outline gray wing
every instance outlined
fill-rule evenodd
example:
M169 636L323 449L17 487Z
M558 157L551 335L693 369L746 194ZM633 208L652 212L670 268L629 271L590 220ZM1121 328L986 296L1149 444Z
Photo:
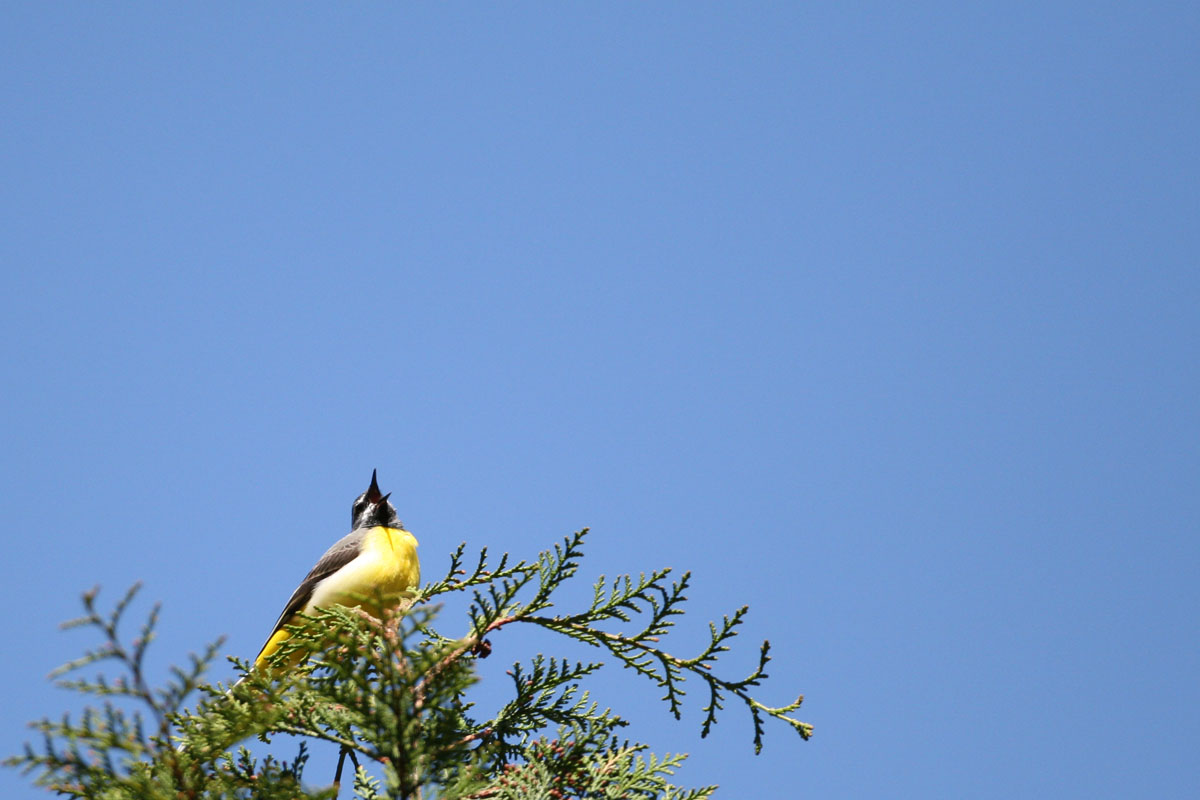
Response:
M302 609L311 597L318 584L357 557L361 550L361 543L365 535L365 530L356 530L344 537L328 549L302 581L293 594L272 629L263 646Z

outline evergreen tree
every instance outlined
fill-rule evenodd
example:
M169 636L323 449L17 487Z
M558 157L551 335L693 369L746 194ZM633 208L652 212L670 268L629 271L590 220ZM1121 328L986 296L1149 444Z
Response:
M445 577L409 598L373 598L398 610L378 620L355 608L332 607L303 620L272 662L276 669L251 671L247 663L232 659L245 677L231 687L202 681L222 642L214 642L186 668L173 668L165 686L150 687L144 672L145 651L153 638L159 608L153 609L137 640L125 644L117 629L139 587L135 586L106 614L97 609L95 589L82 596L86 614L65 627L91 626L104 637L102 645L56 671L55 677L114 661L123 674L111 680L102 675L60 680L63 686L99 699L100 708L87 708L80 717L34 722L43 739L5 762L33 774L36 785L71 797L116 800L178 800L182 798L332 798L338 795L345 759L352 763L355 797L519 800L538 798L708 798L716 788L681 789L671 782L685 755L655 755L619 736L624 720L592 700L582 684L603 662L575 662L539 653L511 667L511 698L493 714L480 716L467 697L478 659L489 656L492 639L516 624L533 625L598 649L613 663L632 669L661 688L668 709L679 719L689 679L705 689L701 735L706 735L730 698L745 706L753 724L753 748L760 751L766 718L775 718L807 740L812 727L790 716L802 701L770 708L750 695L766 677L769 644L763 641L756 669L740 681L719 677L715 665L746 616L745 606L711 627L709 644L691 659L674 656L659 645L683 610L689 574L672 581L669 569L597 582L588 607L569 611L555 608L552 595L578 571L586 529L528 562L488 564L486 549L472 569L464 569L464 546L458 546ZM334 785L314 790L302 781L309 739L342 748ZM466 635L452 639L436 630L436 598L462 591L470 597ZM292 761L256 756L239 743L253 735L267 741L280 732L303 737ZM611 630L619 623L636 628L633 633Z

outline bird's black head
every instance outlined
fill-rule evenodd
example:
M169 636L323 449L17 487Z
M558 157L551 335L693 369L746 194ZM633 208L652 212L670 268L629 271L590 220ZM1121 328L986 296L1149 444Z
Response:
M402 527L395 509L389 501L390 493L386 495L382 494L378 486L375 471L373 471L371 483L367 491L360 495L354 502L352 508L352 530L381 526L396 528Z

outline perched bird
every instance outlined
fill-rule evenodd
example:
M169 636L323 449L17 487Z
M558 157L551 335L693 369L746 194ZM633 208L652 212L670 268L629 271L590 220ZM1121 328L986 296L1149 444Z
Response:
M352 504L352 531L329 548L295 590L255 659L255 669L261 669L290 636L286 626L294 623L297 613L311 614L314 609L335 605L364 606L367 611L378 616L383 609L373 607L363 598L382 597L396 601L419 585L420 575L416 538L405 529L387 495L381 494L374 470L371 485Z

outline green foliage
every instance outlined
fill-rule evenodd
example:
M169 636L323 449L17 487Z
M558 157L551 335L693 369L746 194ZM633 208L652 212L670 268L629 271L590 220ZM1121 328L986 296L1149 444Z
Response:
M34 723L43 741L5 762L34 774L35 784L71 797L152 800L172 798L329 798L338 795L338 783L318 791L302 784L309 740L336 744L353 763L353 789L357 798L531 799L536 798L699 798L711 796L715 786L686 791L670 783L685 755L656 756L616 735L626 721L591 698L581 684L605 663L579 662L538 654L511 667L512 697L494 713L479 715L466 695L475 680L475 662L491 653L491 639L512 625L527 624L582 642L659 685L668 708L679 719L690 679L707 689L700 735L707 735L729 697L745 706L752 722L754 751L761 749L766 719L778 719L807 740L812 727L789 716L801 703L769 707L749 694L766 678L769 644L763 642L756 669L740 681L719 677L713 668L744 620L745 607L710 627L710 643L690 659L674 656L659 646L682 611L689 575L670 581L670 570L595 582L592 600L584 610L556 613L552 594L578 571L586 529L571 536L531 562L488 564L486 549L471 570L464 569L463 545L454 552L446 576L400 604L381 619L341 606L321 610L290 628L292 636L271 661L276 669L256 671L232 658L245 677L230 687L201 683L221 644L213 643L185 669L173 668L163 687L148 686L143 663L159 612L156 606L136 640L126 646L117 629L138 587L133 587L106 616L96 611L96 590L84 594L85 616L66 624L98 629L105 643L53 673L55 677L114 661L123 673L112 681L101 675L59 681L64 686L99 700L80 717ZM466 634L456 639L437 632L435 597L464 592L471 597ZM296 759L258 758L238 743L254 735L267 742L280 732L303 737ZM618 624L633 625L633 634L608 629ZM193 709L183 704L200 696Z

